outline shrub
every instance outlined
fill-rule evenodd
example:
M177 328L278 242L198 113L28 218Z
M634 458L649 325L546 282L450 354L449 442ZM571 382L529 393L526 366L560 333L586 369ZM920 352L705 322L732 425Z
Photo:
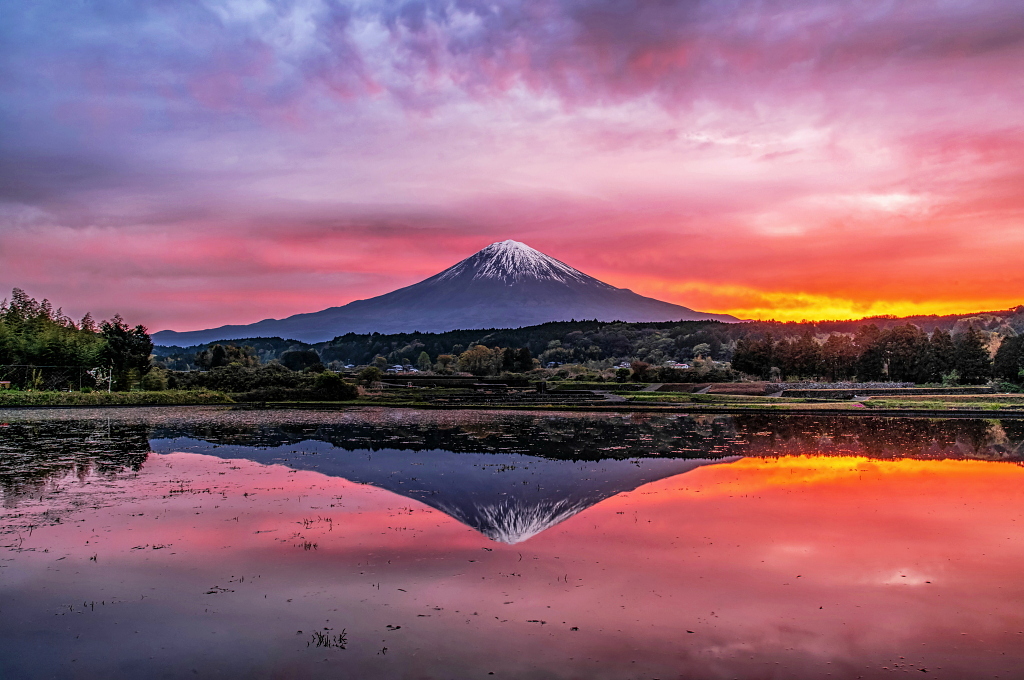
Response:
M369 384L380 381L383 375L381 369L376 366L368 366L360 371L357 376L357 378L361 383L369 385Z
M146 391L162 391L168 389L168 381L166 371L158 368L153 368L141 378L141 388Z
M320 358L315 350L310 349L306 350L290 350L283 353L280 358L280 363L286 367L294 371L300 371L305 369L312 368L319 364L322 366Z
M313 385L313 390L324 398L332 400L350 400L358 397L358 390L356 386L345 381L340 374L329 371L325 371L316 375Z
M311 378L292 371L281 365L272 363L264 366L249 367L236 364L214 368L206 372L169 372L168 381L170 387L181 389L203 388L235 393L240 393L268 387L296 388L311 387Z

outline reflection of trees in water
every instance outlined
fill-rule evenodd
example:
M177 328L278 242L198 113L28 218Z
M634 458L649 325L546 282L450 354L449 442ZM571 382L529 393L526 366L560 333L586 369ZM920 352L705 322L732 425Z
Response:
M973 458L997 460L1024 460L1024 421L1012 420L789 416L759 415L719 416L610 415L514 413L466 415L408 411L396 419L353 414L346 422L261 425L238 425L212 420L176 427L159 427L124 421L52 421L11 424L0 431L0 486L6 506L44 489L50 481L72 473L83 479L89 475L110 476L126 470L138 470L148 455L150 438L189 437L215 443L274 449L307 440L320 440L344 450L441 450L478 453L522 453L551 459L578 460L622 459L647 456L701 458L740 455L769 456L811 454L856 455L883 458Z
M344 450L442 450L479 453L523 453L552 459L575 460L619 459L648 456L693 457L800 455L805 454L857 455L882 458L973 458L1003 460L1024 460L1024 422L1014 420L885 418L753 415L732 416L714 415L693 416L629 415L494 414L485 418L477 415L465 421L411 413L400 422L371 419L332 424L225 427L210 425L155 429L153 438L191 437L214 443L273 448L312 439L326 442Z
M748 455L790 455L811 454L858 455L879 458L967 458L1001 460L1024 460L1024 422L1012 420L954 419L921 419L899 418L778 416L735 416L736 432L749 442Z
M83 481L90 476L109 478L126 470L139 471L150 450L148 438L150 428L140 424L85 422L64 422L12 423L0 430L0 487L5 507L15 507L21 499L44 491L52 481L64 478L71 473Z
M694 418L680 417L645 417L641 423L632 417L572 416L545 414L497 414L492 418L475 418L464 423L448 420L440 422L428 417L421 422L355 422L326 424L315 426L282 424L264 427L218 427L209 425L154 429L152 438L190 437L218 444L274 448L310 439L323 441L345 450L368 450L397 449L417 451L439 449L456 452L489 453L523 453L552 459L581 460L621 459L644 456L707 457L709 439L720 445L714 456L734 455L735 434L731 418L727 416Z

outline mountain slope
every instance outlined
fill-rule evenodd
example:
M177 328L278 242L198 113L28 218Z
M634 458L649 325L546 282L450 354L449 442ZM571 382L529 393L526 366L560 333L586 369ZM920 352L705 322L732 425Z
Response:
M235 325L190 332L161 331L153 335L154 342L163 345L187 345L233 338L278 336L309 342L328 340L345 333L441 332L455 329L510 328L577 319L638 322L680 320L705 320L738 321L733 316L701 313L685 307L653 299L604 283L521 243L509 240L491 245L438 274L416 284L376 297L312 313L300 314L278 320L268 319L250 325Z

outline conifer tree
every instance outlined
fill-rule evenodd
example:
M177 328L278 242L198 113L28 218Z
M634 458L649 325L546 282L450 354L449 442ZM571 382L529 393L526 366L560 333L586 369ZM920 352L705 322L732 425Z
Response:
M429 354L425 351L421 351L418 358L417 362L417 366L420 371L428 371L432 368L432 363Z
M942 381L942 377L955 369L955 347L952 336L945 329L934 329L929 342L931 364L929 372L929 379L934 382Z
M971 324L967 330L958 334L954 339L954 366L959 375L961 382L968 384L977 384L984 383L991 375L991 362L984 335Z
M1024 336L1018 336L1004 338L996 353L993 364L993 374L998 378L1020 384L1024 381Z

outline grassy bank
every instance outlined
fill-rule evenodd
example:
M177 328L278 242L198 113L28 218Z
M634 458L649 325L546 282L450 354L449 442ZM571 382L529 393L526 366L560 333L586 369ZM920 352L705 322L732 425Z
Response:
M885 397L873 397L862 402L865 407L871 409L908 409L953 410L959 411L966 410L1019 410L1024 409L1024 396L1018 394L1008 395L994 394L990 395L964 396L947 396L939 395L935 396L917 397L910 396L897 398Z
M232 395L210 390L173 390L150 392L92 392L0 391L0 407L76 407L226 404L235 403L273 408L344 408L365 406L443 409L492 409L580 411L644 411L697 413L740 412L870 413L887 412L949 414L998 411L1009 414L1024 413L1024 395L1016 394L907 396L898 398L874 397L864 401L836 401L819 399L717 394L698 394L674 392L636 392L630 389L616 390L620 400L614 401L595 398L574 403L560 398L558 392L533 396L529 401L505 400L500 393L482 399L472 390L438 388L432 389L393 388L388 390L365 392L354 400L339 401L308 398L270 398L252 399L243 394Z
M232 399L223 393L206 390L176 390L154 391L112 392L65 392L0 390L0 407L19 406L77 406L166 405L221 404L233 403Z
M701 394L670 392L644 392L631 394L627 393L622 394L628 401L635 402L688 403L697 404L736 404L751 405L755 404L802 403L824 402L824 400L803 398L792 398L782 399L774 397L742 395L708 394Z

